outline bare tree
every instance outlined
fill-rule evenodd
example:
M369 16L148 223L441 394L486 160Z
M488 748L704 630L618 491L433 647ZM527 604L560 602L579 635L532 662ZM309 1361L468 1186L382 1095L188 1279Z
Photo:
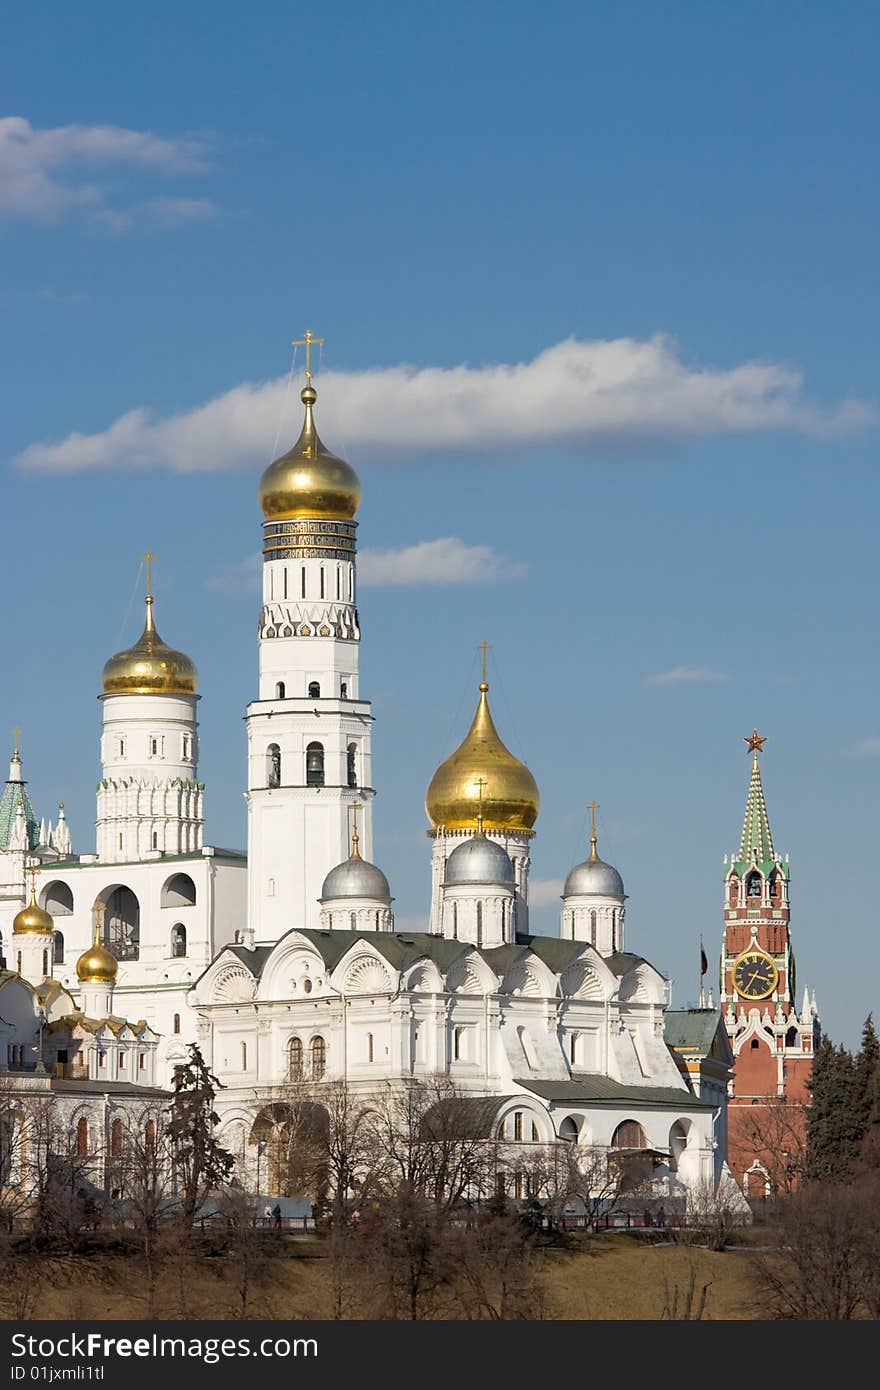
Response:
M877 1252L880 1230L878 1203L880 1188L876 1182L845 1184L812 1182L803 1186L782 1204L780 1215L781 1253L760 1260L760 1307L763 1315L779 1319L816 1320L850 1320L862 1314L875 1318L880 1310L880 1277L877 1270Z
M786 1196L792 1193L804 1177L806 1162L807 1106L799 1102L781 1096L770 1098L759 1106L742 1108L737 1111L738 1129L738 1148L743 1153L751 1153L766 1174L774 1197Z
M115 1181L121 1191L123 1199L123 1219L133 1227L140 1245L144 1264L147 1317L156 1318L161 1245L160 1234L161 1223L170 1215L175 1205L172 1190L173 1153L167 1125L161 1112L145 1110L136 1117L130 1117L123 1133L121 1152L111 1155Z

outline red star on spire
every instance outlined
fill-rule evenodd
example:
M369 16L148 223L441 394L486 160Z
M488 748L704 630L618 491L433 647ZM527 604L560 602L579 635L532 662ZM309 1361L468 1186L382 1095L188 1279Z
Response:
M763 751L763 745L768 740L766 736L759 736L755 727L751 736L744 736L744 740L747 744L747 751L759 753Z

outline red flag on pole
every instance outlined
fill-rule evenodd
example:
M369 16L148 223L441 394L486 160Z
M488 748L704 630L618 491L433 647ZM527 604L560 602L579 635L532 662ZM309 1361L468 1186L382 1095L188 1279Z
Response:
M700 952L700 973L701 977L707 973L708 965L707 957L701 941Z

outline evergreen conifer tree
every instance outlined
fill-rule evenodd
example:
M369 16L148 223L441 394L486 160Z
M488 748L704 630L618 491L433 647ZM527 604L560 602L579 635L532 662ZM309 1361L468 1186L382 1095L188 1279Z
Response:
M220 1120L214 1110L215 1095L221 1084L208 1067L197 1044L190 1044L190 1062L176 1068L173 1081L174 1096L169 1111L168 1137L171 1143L175 1175L181 1202L181 1217L185 1224L191 1226L194 1216L210 1192L218 1190L229 1182L234 1166L234 1157L217 1142L214 1131Z
M824 1036L815 1056L810 1084L812 1100L808 1113L806 1174L810 1178L823 1181L845 1181L851 1177L858 1157L863 1130L863 1119L860 1108L856 1067L853 1057L842 1045L835 1047L830 1037Z

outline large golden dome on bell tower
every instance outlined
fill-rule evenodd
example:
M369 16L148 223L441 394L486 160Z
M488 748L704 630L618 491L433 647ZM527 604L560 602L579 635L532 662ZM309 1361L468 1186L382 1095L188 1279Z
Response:
M343 459L332 454L321 441L314 423L313 408L317 394L309 379L301 394L306 413L299 438L290 450L270 464L263 474L259 486L260 506L267 521L303 519L352 520L360 504L360 484L354 469Z

